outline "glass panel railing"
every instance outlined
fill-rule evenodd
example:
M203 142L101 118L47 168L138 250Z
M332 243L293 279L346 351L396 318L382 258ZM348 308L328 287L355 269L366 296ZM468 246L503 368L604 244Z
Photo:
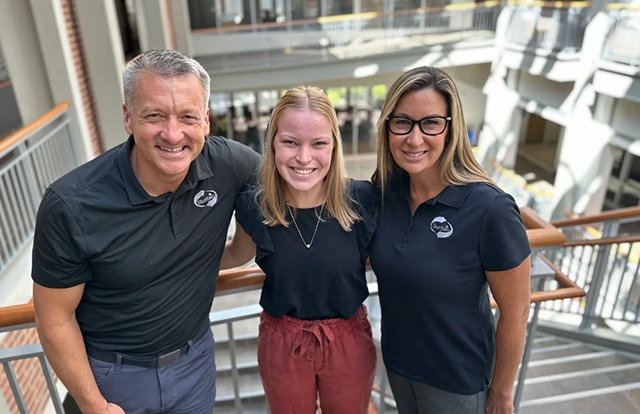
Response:
M496 20L500 9L497 2L455 4L442 7L433 7L391 12L333 16L291 22L263 24L250 27L193 30L194 52L197 58L209 72L225 72L256 68L297 66L303 64L366 57L469 40L479 40L492 39L495 35Z
M640 67L640 6L636 6L620 4L609 4L609 14L613 21L613 25L610 31L603 49L602 59L608 61L630 65L636 67Z
M586 2L572 3L551 3L534 1L524 4L513 3L510 7L512 14L506 33L506 39L507 43L523 46L529 49L541 49L559 52L577 52L581 50L587 19L588 8L591 4Z

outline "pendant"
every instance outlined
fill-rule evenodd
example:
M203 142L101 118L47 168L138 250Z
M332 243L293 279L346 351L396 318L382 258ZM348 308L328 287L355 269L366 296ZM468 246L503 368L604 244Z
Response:
M312 246L310 244L306 244L306 248L308 249Z

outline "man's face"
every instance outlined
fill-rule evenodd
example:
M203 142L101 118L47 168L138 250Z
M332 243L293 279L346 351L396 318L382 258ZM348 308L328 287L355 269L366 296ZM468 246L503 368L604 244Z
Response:
M126 132L134 136L135 145L131 156L133 168L139 180L146 188L145 183L155 182L161 186L177 187L184 179L192 162L200 153L203 147L205 136L209 134L209 110L204 108L204 99L202 89L196 76L192 74L178 77L162 76L141 72L137 81L137 87L133 97L132 110L123 105L124 121Z

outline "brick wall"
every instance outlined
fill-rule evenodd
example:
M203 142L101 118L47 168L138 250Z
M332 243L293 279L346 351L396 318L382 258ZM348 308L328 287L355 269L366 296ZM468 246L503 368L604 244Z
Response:
M83 107L85 116L86 116L94 155L98 155L104 151L104 143L99 126L99 121L95 107L85 58L84 47L81 34L77 20L77 15L75 11L75 2L80 0L59 0L62 6L65 18L66 26L72 52L78 82L81 93Z
M49 394L38 358L31 358L12 362L13 368L21 388L23 397L26 403L29 414L42 414L49 400ZM38 337L35 328L9 332L0 343L0 348L9 348L38 342ZM4 369L0 369L0 389L6 400L11 414L20 414L14 398L7 378Z

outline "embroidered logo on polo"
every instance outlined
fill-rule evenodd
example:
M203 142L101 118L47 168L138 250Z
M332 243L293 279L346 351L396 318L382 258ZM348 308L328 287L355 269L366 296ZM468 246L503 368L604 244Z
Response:
M198 207L202 208L207 207L213 207L217 203L218 197L217 193L212 190L200 190L194 197L194 204Z
M448 222L446 218L441 216L436 216L432 221L430 225L431 230L436 234L437 238L441 239L442 238L447 238L451 236L453 232L453 226Z

